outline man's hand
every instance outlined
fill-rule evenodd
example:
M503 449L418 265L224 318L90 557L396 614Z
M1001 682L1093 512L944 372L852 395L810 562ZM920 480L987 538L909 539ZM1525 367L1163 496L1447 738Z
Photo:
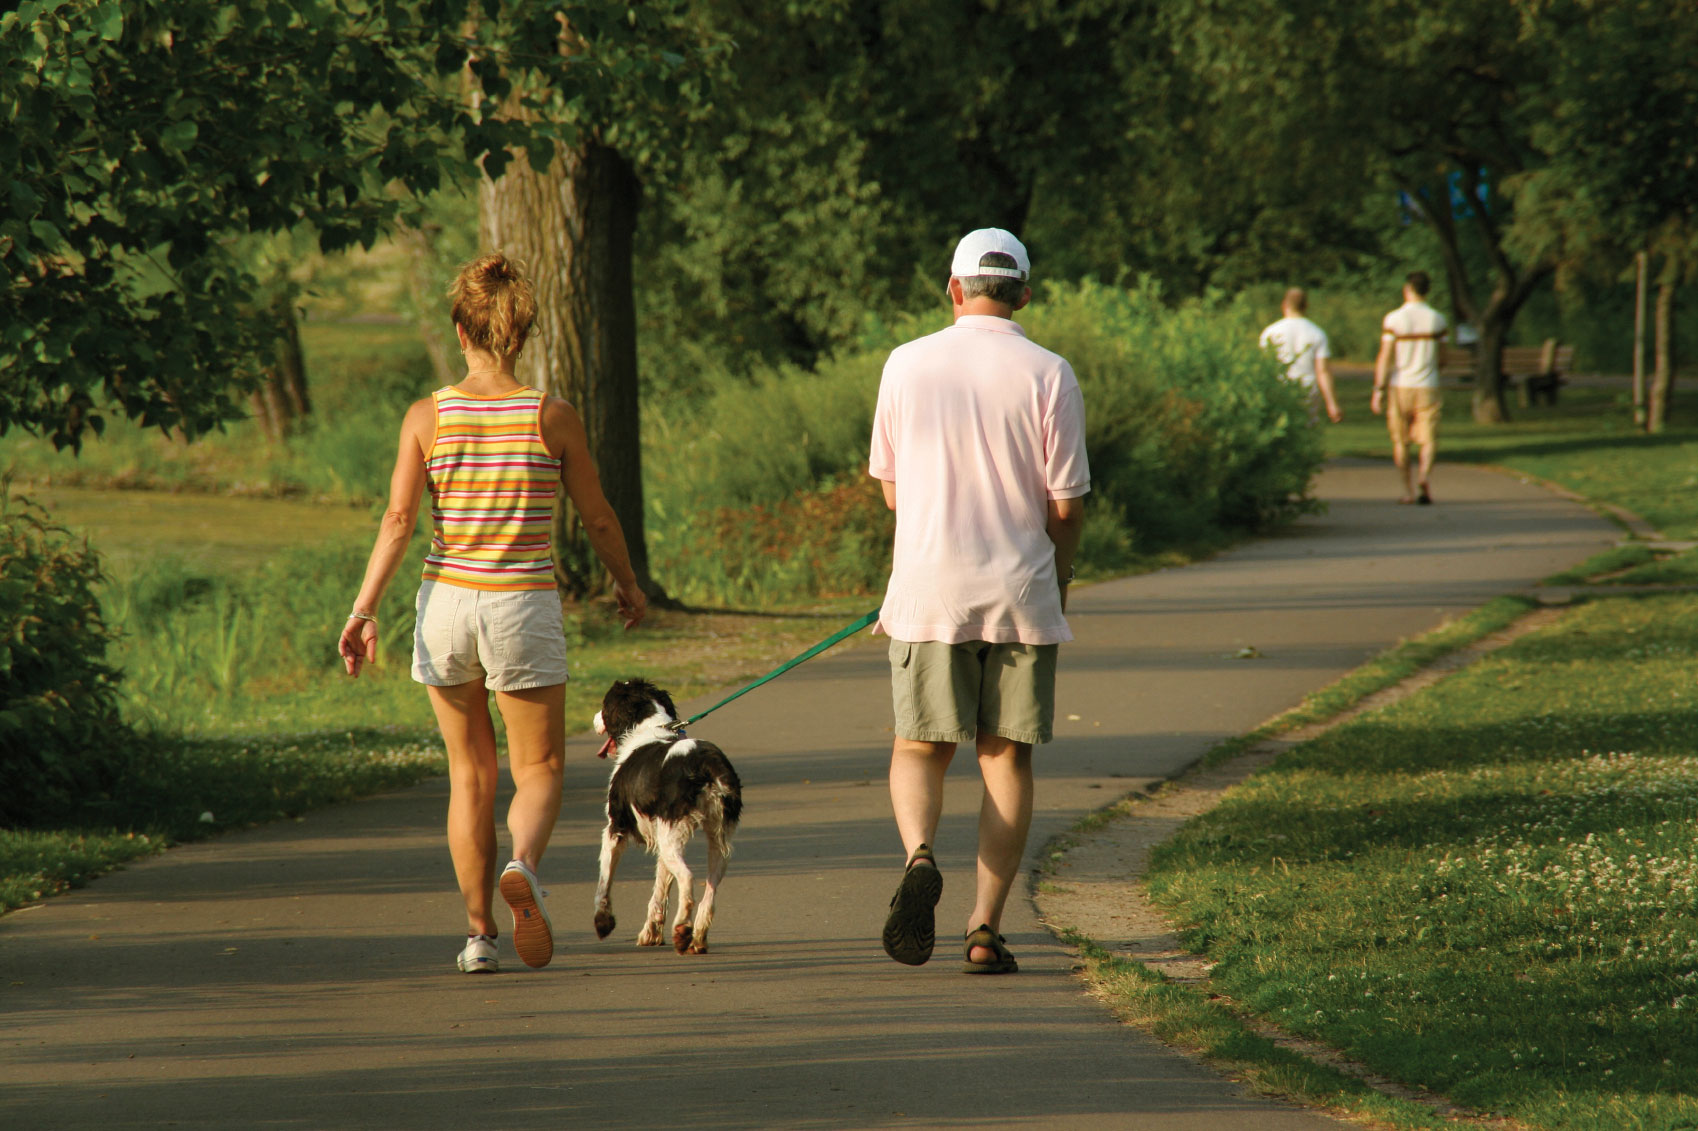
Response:
M1370 403L1370 409L1376 415L1382 414L1383 408L1384 393L1382 389L1375 388L1372 393Z
M1326 409L1329 420L1334 424L1341 423L1343 419L1343 414L1341 409L1336 400L1329 400L1326 405Z
M647 611L647 597L635 583L625 584L615 582L614 590L617 606L617 615L622 620L624 628L628 630L640 623Z

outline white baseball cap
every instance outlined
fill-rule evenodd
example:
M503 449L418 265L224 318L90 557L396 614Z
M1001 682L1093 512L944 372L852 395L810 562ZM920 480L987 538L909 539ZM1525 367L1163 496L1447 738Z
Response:
M959 241L952 258L951 275L957 277L997 276L1025 280L1029 278L1030 262L1026 248L1012 233L998 228L985 228L970 232ZM982 258L989 253L1001 253L1014 258L1018 268L982 265Z

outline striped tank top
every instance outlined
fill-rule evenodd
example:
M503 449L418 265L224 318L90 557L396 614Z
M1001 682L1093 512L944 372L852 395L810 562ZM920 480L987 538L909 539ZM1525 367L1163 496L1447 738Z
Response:
M528 387L499 397L479 396L448 387L433 392L437 433L425 463L432 497L433 540L422 573L423 579L473 589L503 591L555 589L551 547L553 503L563 461L549 454L541 434L542 392Z

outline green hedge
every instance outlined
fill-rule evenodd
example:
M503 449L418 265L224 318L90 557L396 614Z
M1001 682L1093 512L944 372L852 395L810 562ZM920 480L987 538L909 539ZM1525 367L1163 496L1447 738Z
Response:
M1080 566L1103 574L1176 548L1197 548L1288 520L1313 506L1307 492L1324 454L1301 394L1255 346L1259 328L1250 312L1213 300L1169 306L1151 284L1130 290L1089 283L1050 285L1019 318L1034 340L1070 359L1084 392L1093 483ZM870 326L863 349L825 361L814 371L777 366L744 378L720 375L705 398L649 410L645 423L650 548L657 574L690 599L742 600L877 588L887 567L888 537L875 537L862 503L845 501L844 486L864 478L873 409L883 361L892 345L946 325L947 313ZM704 559L701 548L725 544L728 536L751 551ZM857 552L834 555L832 539L850 533ZM772 517L788 513L798 520L775 531Z
M94 591L101 569L93 551L44 519L41 509L11 494L9 484L0 483L0 779L8 784L0 793L0 826L30 826L57 819L110 789L140 741L120 720L117 672L105 662L111 637Z

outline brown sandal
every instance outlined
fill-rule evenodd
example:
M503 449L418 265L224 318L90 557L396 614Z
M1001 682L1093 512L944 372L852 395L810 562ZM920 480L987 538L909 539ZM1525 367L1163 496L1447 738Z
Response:
M918 966L928 961L935 946L935 907L941 895L942 879L929 845L919 845L907 865L903 878L892 898L882 938L884 949L891 958L903 964ZM928 866L918 866L923 859Z
M973 974L1000 974L1018 972L1018 964L1015 958L1004 945L1006 940L985 923L965 936L963 972ZM990 949L996 957L990 962L975 962L970 958L974 947Z

